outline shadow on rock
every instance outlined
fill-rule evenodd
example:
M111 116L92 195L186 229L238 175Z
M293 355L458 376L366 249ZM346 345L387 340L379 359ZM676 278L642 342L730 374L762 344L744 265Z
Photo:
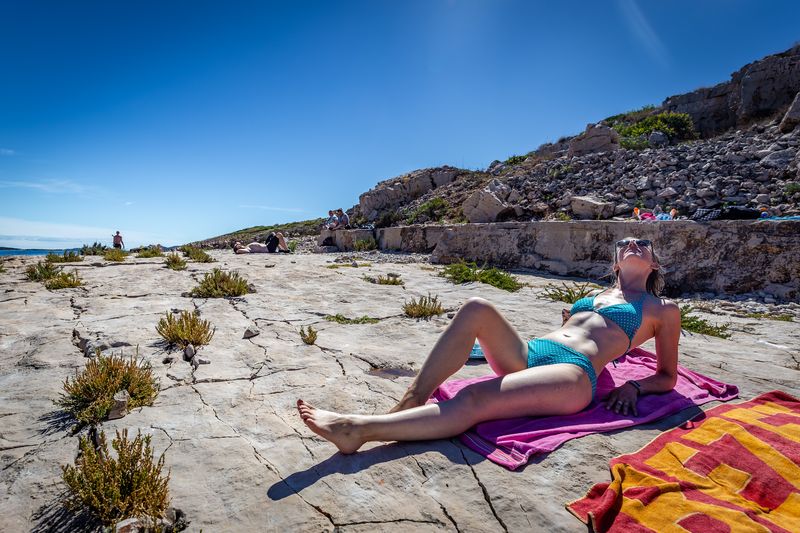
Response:
M102 530L101 524L85 510L74 512L67 510L63 505L64 498L67 493L63 493L49 503L42 506L33 514L32 519L34 523L30 533L64 533L77 531L86 532L98 532Z
M38 421L44 423L45 427L39 430L40 434L47 436L57 433L68 431L72 432L72 428L79 422L68 412L63 410L55 410L44 414L38 418Z
M445 440L393 443L378 446L368 450L346 455L337 452L327 459L305 470L293 473L285 479L274 484L267 490L267 496L274 501L280 500L298 493L325 477L334 474L352 475L376 465L397 460L414 455L432 451L437 452L453 464L470 466L485 460L485 458L458 444L456 439Z

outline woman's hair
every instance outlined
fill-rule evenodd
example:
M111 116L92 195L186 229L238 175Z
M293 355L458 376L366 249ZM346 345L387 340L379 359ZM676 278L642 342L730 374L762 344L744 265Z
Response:
M652 270L646 281L646 291L657 297L660 297L665 285L665 280L660 262L651 244L650 250L652 257L658 266L658 268ZM618 260L618 251L615 246L614 251L614 263L611 268L614 279L613 286L618 287L620 286L619 277L619 269L617 268Z

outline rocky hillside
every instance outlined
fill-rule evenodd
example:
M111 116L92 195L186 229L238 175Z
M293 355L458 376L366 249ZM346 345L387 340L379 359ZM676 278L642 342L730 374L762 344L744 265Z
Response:
M800 214L800 149L800 54L800 45L786 51L752 63L732 74L730 81L666 99L661 106L651 106L588 125L584 133L544 145L528 154L494 162L484 171L470 171L449 167L418 170L383 182L360 196L359 203L352 210L354 220L379 226L436 221L479 222L557 218L606 218L629 215L634 207L676 209L685 217L699 208L732 205L767 208L773 216Z

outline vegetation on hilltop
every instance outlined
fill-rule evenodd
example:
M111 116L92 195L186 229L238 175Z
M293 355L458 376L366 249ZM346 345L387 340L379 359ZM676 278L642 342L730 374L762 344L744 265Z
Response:
M325 217L307 220L266 226L256 226L239 230L234 232L191 243L190 244L195 246L212 245L228 246L228 243L239 240L245 244L254 240L262 240L271 232L282 232L286 237L293 236L309 236L318 235L322 226L326 221Z

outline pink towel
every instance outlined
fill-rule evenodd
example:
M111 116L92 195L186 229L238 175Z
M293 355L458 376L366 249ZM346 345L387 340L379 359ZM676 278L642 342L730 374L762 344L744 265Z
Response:
M738 396L737 386L722 383L679 366L676 387L668 393L642 396L637 405L639 417L625 416L606 409L601 400L615 387L630 379L641 379L653 374L657 367L656 354L636 347L620 359L615 367L610 365L598 375L596 399L586 409L573 415L532 418L516 418L484 422L477 425L459 436L465 445L491 460L512 470L526 464L532 455L552 451L568 440L594 433L610 431L648 422L667 416L689 407L701 405L711 401L727 401ZM440 386L433 394L432 401L442 401L452 398L459 390L467 385L497 377L493 375L478 378L448 381Z

